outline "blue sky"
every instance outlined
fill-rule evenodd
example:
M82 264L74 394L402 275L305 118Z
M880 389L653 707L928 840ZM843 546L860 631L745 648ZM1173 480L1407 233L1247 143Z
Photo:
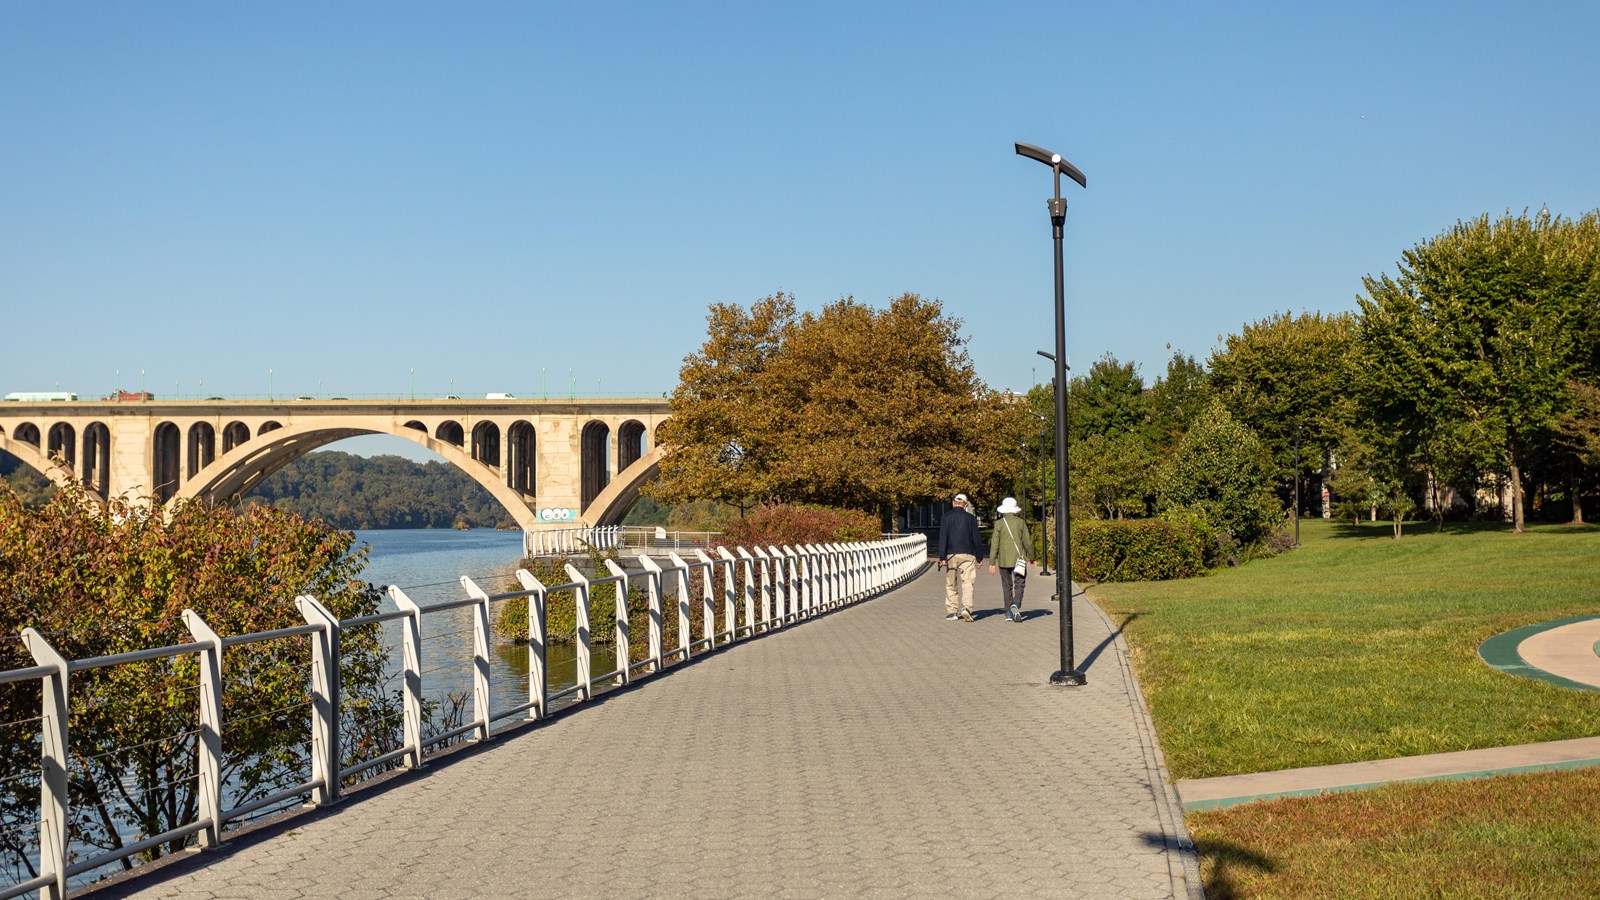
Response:
M1363 275L1392 269L1403 250L1467 216L1543 206L1569 216L1600 206L1600 4L1154 4L417 4L15 3L0 5L0 291L5 316L0 391L64 389L95 397L118 385L169 394L265 395L290 395L561 393L576 391L654 395L673 389L681 359L700 345L708 302L748 302L782 289L813 309L848 294L871 304L914 290L963 319L978 373L995 388L1028 388L1052 339L1048 169L1012 154L1017 139L1058 150L1088 174L1088 190L1071 189L1067 239L1069 349L1076 362L1110 352L1157 376L1168 346L1205 357L1221 335L1280 310L1351 310Z

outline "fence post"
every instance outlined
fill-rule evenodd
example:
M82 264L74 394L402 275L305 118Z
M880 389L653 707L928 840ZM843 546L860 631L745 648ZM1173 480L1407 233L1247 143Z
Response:
M397 608L407 614L400 622L403 655L402 664L402 687L404 747L409 750L406 759L406 767L413 770L422 768L422 696L420 646L420 608L399 586L389 585L387 591Z
M460 576L460 583L469 596L478 602L472 607L474 615L474 655L473 688L475 721L479 741L488 741L491 736L491 671L488 657L490 644L490 603L488 594L467 576Z
M68 760L69 682L68 662L34 628L24 628L22 634L25 645L38 665L54 667L55 671L42 677L41 727L40 862L38 870L41 877L53 877L53 881L41 889L41 900L63 900L67 891L67 825L69 794Z
M744 573L744 587L742 594L745 627L751 636L756 633L753 602L754 590L753 577L749 562L745 561L742 566ZM731 606L737 603L739 560L726 546L717 548L718 554L727 564L727 595ZM735 620L734 639L738 637L737 621Z
M527 598L527 621L529 648L529 701L534 703L529 712L529 720L537 720L545 716L547 704L546 609L546 589L538 579L525 569L518 569L515 574L523 589L531 592Z
M717 645L717 587L717 566L703 549L694 548L694 558L706 571L706 582L701 587L701 596L706 606L706 649L710 650Z
M780 620L785 624L798 619L798 597L791 575L788 559L778 547L770 545L766 549L772 558L775 572L775 584L779 586L778 601Z
M575 646L577 670L575 676L580 698L585 701L592 698L592 675L590 601L591 597L589 580L570 562L565 565L565 573L574 585L576 622Z
M840 606L848 601L845 580L845 567L843 546L837 543L831 543L827 545L830 555L830 575L831 589L835 605Z
M791 600L797 621L810 613L810 592L803 566L803 561L798 552L792 547L785 545L778 549L786 559L790 574Z
M647 573L648 625L648 642L652 672L660 672L664 667L663 650L662 570L646 552L642 551L638 555L638 559Z
M732 643L736 638L736 623L733 564L719 558L715 559L702 549L695 550L698 559L707 564L707 572L708 582L713 579L720 565L723 570L723 587L722 596L724 612L723 618L724 624L723 630L727 636L725 643Z
M824 608L830 610L837 606L837 595L834 589L833 576L833 556L830 544L822 544L808 545L813 552L817 554L819 592L821 596Z
M769 631L782 625L782 602L772 576L770 556L758 545L753 551L755 558L759 561L764 629ZM740 553L747 552L741 547Z
M603 561L610 574L621 579L615 584L616 592L615 653L619 672L619 685L627 685L630 680L629 670L630 664L629 624L627 606L629 583L627 573L613 560L608 558Z
M200 833L199 842L202 849L210 849L220 845L222 824L220 791L221 775L222 729L221 699L222 695L221 665L222 643L220 636L192 609L184 609L182 617L200 649L197 660L199 671L199 733L197 739L197 812L199 819L210 822Z
M339 658L340 630L339 619L312 595L301 595L295 599L300 612L309 624L322 626L321 630L312 633L312 746L313 802L320 807L334 804L339 800L341 759L340 740L340 708L341 704Z
M813 610L813 614L819 614L826 610L826 601L823 587L819 552L814 544L805 544L798 547L806 561L808 583L811 594L811 603Z
M688 565L675 550L667 554L677 574L678 589L677 594L679 650L683 652L683 660L692 658L692 630L690 618L689 571Z

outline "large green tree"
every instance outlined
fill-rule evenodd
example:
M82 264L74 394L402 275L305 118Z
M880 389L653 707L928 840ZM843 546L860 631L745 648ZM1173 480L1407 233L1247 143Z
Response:
M1396 275L1367 276L1358 331L1367 399L1372 414L1393 432L1410 435L1412 447L1431 446L1460 465L1470 465L1479 448L1493 448L1493 459L1480 460L1510 477L1514 526L1519 533L1524 523L1523 473L1532 447L1569 410L1572 400L1567 381L1593 356L1594 314L1600 292L1600 264L1592 238L1596 213L1573 221L1542 211L1535 215L1482 216L1462 223L1404 253Z
M657 440L674 449L661 462L661 479L646 487L646 493L672 505L701 499L722 502L743 510L775 496L774 467L780 455L781 427L794 412L778 407L778 398L763 396L772 380L768 373L797 322L793 296L780 292L752 303L748 310L736 304L712 304L708 315L707 339L698 352L685 358L671 402L673 416L658 429Z
M673 418L662 426L660 442L670 449L651 494L671 503L710 498L745 508L763 501L818 503L886 513L963 491L982 497L1004 492L1014 476L1022 408L989 390L976 376L960 333L961 321L944 315L939 303L906 293L878 310L846 297L817 311L796 315L792 298L780 294L758 302L748 312L736 306L713 305L706 344L686 361L672 399Z
M1294 316L1284 312L1244 327L1240 334L1228 336L1225 343L1209 360L1210 384L1236 418L1254 430L1266 447L1283 487L1294 479L1295 443L1298 434L1302 475L1321 468L1324 458L1335 449L1338 434L1352 418L1353 398L1350 389L1354 366L1355 317L1349 314L1325 315L1319 312Z

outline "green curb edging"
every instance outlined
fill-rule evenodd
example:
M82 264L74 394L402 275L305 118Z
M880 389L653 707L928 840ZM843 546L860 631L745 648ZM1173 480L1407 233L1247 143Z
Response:
M1391 781L1379 781L1367 783L1297 790L1188 802L1183 803L1184 813L1226 808L1243 803L1289 797L1313 796L1329 793L1365 790L1400 783L1416 783L1447 780L1460 780L1528 772L1568 770L1596 766L1600 766L1600 758L1491 769Z
M1491 667L1510 675L1537 679L1565 687L1588 691L1600 691L1600 687L1571 680L1528 664L1517 652L1517 647L1525 640L1539 633L1558 627L1599 618L1595 615L1586 615L1521 627L1494 636L1482 642L1477 652L1481 660ZM1600 643L1596 651L1600 654Z

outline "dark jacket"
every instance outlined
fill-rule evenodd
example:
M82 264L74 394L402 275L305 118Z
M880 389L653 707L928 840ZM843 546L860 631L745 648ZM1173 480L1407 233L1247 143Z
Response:
M970 554L980 561L987 555L979 533L978 524L974 515L967 511L958 507L954 507L943 515L940 531L939 556L940 562L947 561L951 554Z

